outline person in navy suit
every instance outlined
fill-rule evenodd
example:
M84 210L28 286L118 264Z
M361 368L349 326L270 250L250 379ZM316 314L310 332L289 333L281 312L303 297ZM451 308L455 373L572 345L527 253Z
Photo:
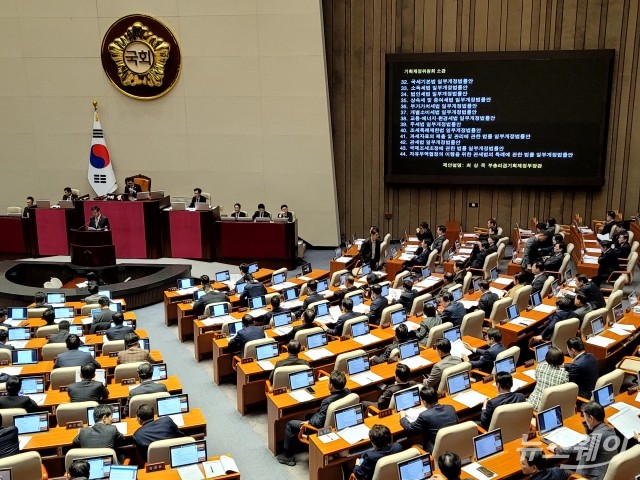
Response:
M353 300L349 297L347 297L342 300L342 308L343 314L339 316L335 324L329 323L325 325L327 334L332 336L336 336L340 337L343 332L344 325L346 321L357 317L361 315L357 312L353 312Z
M193 195L190 205L189 203L189 208L195 208L196 203L204 203L208 202L206 197L202 195L202 189L200 188L194 188L194 197Z
M400 412L400 423L404 430L410 434L422 432L424 438L423 443L423 450L432 452L438 430L459 423L454 406L448 405L442 405L438 403L438 395L433 387L424 387L420 392L420 397L426 410L422 411L413 423L406 416L406 411Z
M133 439L137 447L138 452L141 459L146 463L149 445L155 441L159 440L179 438L184 436L175 423L169 416L164 416L154 420L154 408L146 403L137 408L136 414L137 420L140 426L133 434Z
M401 452L404 449L400 443L392 443L392 437L390 429L387 426L375 424L369 432L369 437L372 444L373 448L364 452L360 458L356 462L353 473L357 480L371 480L378 460L388 455Z
M533 337L532 342L533 345L548 341L551 339L555 326L558 322L572 318L578 318L578 316L572 309L573 306L572 301L565 297L562 297L557 299L556 303L557 309L555 313L550 316L547 326L542 330L540 334Z
M317 281L311 279L307 284L307 296L303 302L302 306L299 312L299 316L308 309L310 304L323 301L326 299L323 295L317 293Z
M520 458L522 473L526 475L530 475L530 480L566 480L572 472L568 469L562 469L558 467L547 468L547 462L545 454L541 448L535 447L522 448Z
M538 260L531 266L531 270L534 275L534 277L531 283L532 291L530 292L535 293L541 291L548 277L548 276L545 272L545 265L542 260Z
M577 384L579 388L579 396L586 398L591 398L592 392L599 377L598 361L594 355L585 351L584 343L581 338L573 337L567 341L567 346L569 355L572 359L572 363L565 363L564 366L569 375L569 381Z
M404 278L402 286L402 292L397 302L403 306L408 315L413 305L413 302L418 295L417 291L413 289L413 281L409 278Z
M96 206L91 207L92 216L89 221L88 225L88 229L93 230L109 230L110 227L108 218L102 215L99 207Z
M603 294L597 286L592 282L588 280L590 279L583 273L576 275L576 292L584 294L588 302L594 310L600 308L604 308L606 304Z
M490 328L487 332L487 343L489 347L488 349L484 349L471 347L468 343L464 343L465 347L475 353L481 356L479 359L471 361L472 368L481 370L487 373L491 373L493 369L496 358L498 354L505 350L505 347L501 344L502 336L501 331L496 328ZM462 356L463 361L469 361L469 357L466 355Z
M440 297L441 303L444 308L440 314L440 316L442 323L451 322L454 326L461 327L463 317L466 313L465 307L459 301L453 301L453 296L450 292L446 292Z
M242 319L243 327L236 335L236 336L229 341L228 345L230 352L235 352L239 351L241 357L244 353L244 348L247 342L254 340L265 338L265 333L263 328L254 324L254 319L250 314L245 314Z
M507 372L501 372L496 375L496 384L498 395L494 398L485 400L482 408L480 422L481 426L485 429L488 429L494 412L497 407L508 404L521 403L526 401L525 397L522 393L516 392L511 392L513 385L513 379L511 374Z
M601 255L598 260L599 266L597 275L592 280L598 287L602 281L607 281L611 273L619 269L619 260L616 251L612 247L612 241L601 241Z
M243 277L246 283L245 289L240 296L240 300L243 305L247 307L250 298L259 297L267 293L266 289L263 284L255 279L252 274L247 274Z
M91 353L78 350L81 344L81 341L79 336L75 334L71 334L66 338L66 343L68 351L60 353L56 358L54 362L53 368L78 366L80 367L88 363L92 363L95 367L97 369L101 368L100 364L92 357Z
M369 312L367 315L369 319L369 323L377 325L380 324L382 312L388 305L388 301L386 297L382 296L382 287L378 284L374 284L371 288L371 304Z
M126 194L133 198L136 198L137 194L141 192L142 192L142 187L134 182L134 177L127 177L125 180L126 185L125 190L125 194Z
M380 259L380 248L381 246L379 228L373 225L370 229L370 237L364 240L361 245L359 251L362 264L369 264L372 270L375 270Z
M124 340L125 336L129 333L133 333L134 331L132 328L124 325L124 317L122 313L118 312L112 315L112 320L114 325L107 329L105 333L109 341L120 340Z
M404 268L409 270L415 266L422 266L426 265L431 251L429 247L427 239L423 239L421 242L420 247L416 250L414 255L411 259L404 262L403 265Z

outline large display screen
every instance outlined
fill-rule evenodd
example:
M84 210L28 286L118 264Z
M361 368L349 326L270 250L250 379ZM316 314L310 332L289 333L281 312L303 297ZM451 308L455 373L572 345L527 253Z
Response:
M499 52L435 54L395 54L386 56L386 136L385 181L389 183L494 184L599 186L603 185L612 70L614 50Z

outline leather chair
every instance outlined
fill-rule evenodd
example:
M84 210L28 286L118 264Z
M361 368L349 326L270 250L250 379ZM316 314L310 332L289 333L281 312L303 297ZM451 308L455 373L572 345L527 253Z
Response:
M606 322L609 311L604 307L599 309L593 310L585 314L582 324L580 328L582 338L585 339L594 332L592 330L591 320L599 316L602 316L604 322Z
M331 276L329 286L338 286L340 283L340 279L343 274L348 273L350 273L345 269L340 269L342 270L335 271Z
M462 423L442 428L438 432L434 444L432 455L435 460L446 451L455 451L462 460L470 458L474 455L473 446L473 438L478 435L478 429L476 423L472 421L467 421Z
M329 404L326 415L323 427L335 427L334 419L335 415L334 414L336 410L346 407L355 405L359 403L360 399L358 395L354 393L350 393L344 397ZM308 435L316 433L319 429L314 427L307 423L302 425L297 438L303 443L308 444Z
M288 273L288 269L283 267L284 268L280 268L273 271L271 278L271 284L273 284L273 279L276 275L284 273L285 274L285 278Z
M398 478L398 470L397 463L414 458L422 454L423 452L417 448L413 447L392 455L388 455L378 460L373 473L372 480L390 480Z
M443 332L447 329L453 327L453 324L450 322L445 322L430 329L425 346L425 348L431 348L435 343L438 339L443 338Z
M6 458L0 459L0 468L12 468L12 479L27 480L42 480L48 478L44 473L40 453L32 451L30 452L20 453Z
M392 288L396 289L400 289L402 286L404 279L410 274L409 271L404 270L404 271L398 273L394 279L393 282Z
M568 352L567 341L576 335L580 325L580 320L577 318L570 318L570 319L559 321L555 324L551 339L551 344L562 351L566 356Z
M7 216L17 216L21 217L23 213L23 209L21 207L15 206L10 206L8 207L7 208Z
M66 386L76 381L76 374L80 371L80 367L62 367L52 370L50 376L50 383L51 389L55 390L59 390L61 386Z
M520 403L500 405L494 410L489 427L487 431L491 431L500 428L502 432L502 438L504 443L522 438L522 434L529 431L533 414L533 406L529 403L525 401Z
M28 318L41 318L43 313L47 310L47 308L41 307L32 307L27 309L27 314Z
M496 361L501 360L510 356L514 356L514 364L517 365L519 360L519 356L521 352L521 348L517 346L513 346L506 349L499 353L496 357Z
M563 420L566 420L575 414L576 403L578 395L578 387L575 383L570 382L563 384L546 388L542 394L540 403L539 412L549 409L557 405L561 405Z
M148 458L147 463L152 463L163 462L167 465L171 464L170 450L173 446L189 444L195 442L194 437L183 437L179 438L175 438L155 441L150 444L148 450Z
M323 333L325 330L320 327L315 327L297 331L295 334L294 339L298 341L302 347L306 349L308 345L307 344L307 337L311 335L319 333Z
M627 450L616 455L611 459L603 480L628 480L634 478L640 471L640 445L635 445Z
M545 281L541 290L540 291L541 298L545 298L549 293L551 289L551 286L555 280L555 278L553 275L549 275L547 279Z
M462 289L464 294L468 293L471 287L471 283L473 278L473 273L469 270L465 275L463 279Z
M107 341L103 343L102 348L102 354L106 356L113 352L125 351L125 345L124 340L114 340L112 341Z
M411 310L408 314L412 316L423 315L424 303L432 298L432 293L427 293L425 294L419 295L413 300Z
M65 458L65 470L68 471L70 466L72 465L75 460L89 457L102 456L112 456L113 464L118 464L117 458L116 454L114 450L110 448L72 448L66 453Z
M133 378L137 381L139 381L138 368L139 366L148 362L140 361L142 362L134 362L118 365L115 367L114 374L114 379L115 383L122 383L123 380Z
M90 315L92 309L99 309L101 308L99 304L98 303L95 303L91 304L87 304L81 307L81 316L85 316L86 317Z
M516 291L513 300L513 304L517 305L518 311L523 312L528 308L532 289L531 285L525 285Z
M509 297L505 297L494 302L491 314L490 313L489 319L492 327L495 327L508 318L506 310L512 303L512 299Z
M45 344L42 348L41 353L43 361L50 361L55 359L59 354L68 350L66 343L51 343L49 344Z
M20 408L9 408L5 409L0 409L1 421L1 428L5 428L13 426L13 417L17 415L23 415L27 413L26 409Z
M58 405L55 412L57 425L63 427L69 422L82 421L84 425L88 423L87 412L87 408L97 406L99 402L93 401L83 401L81 402L75 402Z
M151 190L151 178L145 175L141 174L137 174L133 176L134 185L135 184L140 186L142 191L145 192L150 192Z
M278 388L289 387L289 376L290 374L305 370L309 370L309 367L305 365L292 365L290 366L283 366L279 367L274 370L273 383L270 383L267 379L267 384L269 384L267 388L267 392L272 392L273 390Z
M39 327L36 331L36 338L46 338L51 335L59 333L59 329L58 325L44 325L46 326Z
M153 409L155 414L157 414L157 399L169 396L171 395L167 392L158 392L154 393L137 395L131 398L129 406L129 417L135 417L137 410L141 405L146 404L150 405Z
M474 337L482 340L484 338L482 329L484 320L484 310L477 310L467 314L463 318L461 324L461 335Z
M392 313L405 309L402 305L397 303L386 307L382 310L380 324L379 323L380 328L385 328L391 326L391 317Z

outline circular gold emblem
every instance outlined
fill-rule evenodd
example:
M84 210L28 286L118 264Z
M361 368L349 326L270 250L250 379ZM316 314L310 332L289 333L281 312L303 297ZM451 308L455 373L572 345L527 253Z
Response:
M173 88L179 76L181 67L181 58L180 49L176 39L168 27L158 20L146 15L136 14L121 18L110 27L103 39L101 56L104 70L110 80L120 92L137 99L153 99L164 95Z

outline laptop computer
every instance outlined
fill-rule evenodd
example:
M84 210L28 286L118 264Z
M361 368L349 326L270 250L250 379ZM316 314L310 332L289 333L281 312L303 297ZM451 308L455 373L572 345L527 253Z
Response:
M74 208L74 204L73 200L60 200L58 204L59 208L64 209L72 209Z
M17 428L20 435L47 432L49 431L49 412L38 412L29 414L15 415L13 418L13 425Z
M185 211L186 209L186 202L171 202L171 209L174 211Z
M607 407L615 402L615 397L613 389L613 384L609 383L597 389L593 390L593 400L603 407Z
M263 308L266 306L266 297L264 296L258 296L256 297L252 297L248 299L249 309L252 310Z
M395 408L396 412L407 410L421 405L420 392L420 385L415 385L415 386L399 391L394 394L395 402Z
M209 313L208 311L210 317L216 317L225 316L229 314L229 307L228 303L224 302L226 303L215 304L210 306L209 309Z
M231 338L235 336L240 330L244 328L242 321L233 321L226 324L227 326L228 324L229 335Z
M613 309L613 318L615 323L619 322L624 316L624 311L622 303L618 303Z
M108 290L99 290L98 295L106 297L111 300L112 298L112 292Z
M150 191L150 198L153 199L161 199L165 196L165 192L163 190L160 190L156 191Z
M596 336L603 332L605 329L605 323L602 315L600 315L590 320L593 335Z
M402 309L391 313L391 324L394 328L403 323L407 321L407 315L406 310Z
M364 424L363 408L361 403L345 407L338 409L334 412L334 422L337 432L347 428Z
M397 463L398 471L398 480L420 480L432 478L433 473L431 466L431 455L427 453Z
M54 315L56 320L69 320L74 318L74 308L72 307L55 307L54 310Z
M368 321L366 320L362 320L364 321L357 322L351 325L351 336L354 338L365 335L369 334L370 330L369 328Z
M474 292L476 292L480 290L480 284L483 278L479 277L474 279L473 280L472 288Z
M203 290L197 290L193 292L193 298L194 302L198 301L201 297L205 295L207 293Z
M382 283L380 284L381 288L381 296L383 296L385 297L389 295L390 284L388 283Z
M378 375L372 372L371 373L371 368L368 353L351 358L347 360L347 372L351 381L352 380L360 385L368 384L383 379Z
M495 454L503 452L504 448L501 429L497 429L478 436L473 437L474 453L476 461L480 461Z
M144 350L149 351L150 351L150 339L148 338L143 338L139 339L139 347Z
M346 297L351 299L353 303L353 307L355 307L359 305L364 303L364 299L362 293L359 293L351 295L348 297Z
M22 377L21 391L19 391L19 395L32 395L43 394L45 390L45 384L43 375L36 376Z
M295 287L291 287L293 288L288 288L282 291L282 294L284 298L285 302L296 300L297 300L299 296L298 289Z
M173 469L204 462L207 461L206 441L204 440L194 442L170 447L170 465Z
M167 367L166 363L161 363L157 364L152 364L153 369L152 380L155 381L162 380L166 380L168 377L167 371Z
M0 480L12 480L12 468L0 468Z
M257 272L259 270L259 266L257 262L254 262L247 265L248 272L249 274L253 274Z
M335 260L341 257L342 255L342 248L340 247L336 247L334 250L334 254L333 259Z
M534 347L534 352L536 363L540 363L546 361L545 358L548 351L551 347L552 346L551 342L546 342L541 344Z
M443 338L445 338L451 342L452 344L456 341L462 339L460 327L452 327L443 331Z
M306 276L312 272L312 267L311 263L305 263L301 265L301 271L302 275Z
M195 205L195 211L206 211L210 210L210 204L205 202L196 202Z
M539 434L542 442L546 444L555 443L564 447L568 447L576 444L586 436L564 426L562 412L559 404L537 414Z
M193 278L182 278L177 280L177 286L178 290L181 290L193 288L195 284L195 282Z
M573 271L569 266L565 271L565 282L564 282L566 286L575 286L574 275Z
M219 283L225 282L230 280L230 274L229 270L223 270L225 271L216 272L215 275L215 282L221 282Z
M70 334L74 334L79 336L83 336L83 326L81 325L69 325L69 332Z
M461 287L459 285L457 288L455 287L450 290L451 295L452 293L453 301L457 301L461 299L463 296L463 292Z
M341 274L340 277L339 283L341 286L345 286L346 284L346 279L349 274L348 272Z
M314 319L319 320L324 317L330 316L330 310L329 312L330 305L327 301L326 303L320 303L316 305L314 307L316 315Z
M50 200L36 200L36 207L39 208L49 208L51 207L51 203Z
M91 344L93 345L80 345L77 349L82 352L89 353L95 360L95 345Z
M9 307L7 310L7 318L10 320L26 320L28 317L28 311L27 307Z
M137 480L138 467L134 465L112 465L111 468L109 480Z
M279 356L278 344L276 342L270 343L262 345L256 346L256 358L258 362L261 361L271 359Z
M135 194L135 198L138 200L146 200L150 199L150 192L138 192Z
M89 473L88 480L96 480L111 479L110 475L111 469L113 463L113 459L111 455L104 455L100 456L85 457L81 459L85 461L89 464Z
M241 295L244 291L246 287L246 282L242 281L243 282L237 282L235 286L236 293L239 295Z
M538 291L533 293L530 297L530 304L532 308L534 308L541 304L542 302L540 291Z
M326 333L322 332L320 332L307 336L307 350L311 350L317 348L321 348L327 346L328 342Z
M272 275L272 285L277 285L281 283L283 283L287 280L287 276L286 272L282 272L280 273L276 273Z
M292 315L288 312L283 312L272 315L272 320L271 318L274 331L280 335L286 335L291 331L292 327L293 320Z
M469 376L469 372L465 371L450 376L446 378L447 388L450 396L452 396L467 390L471 390L471 384Z
M112 408L112 420L115 424L121 421L120 408L118 403L111 403L107 404ZM96 407L87 407L87 417L88 423L87 421L88 426L93 426L95 423L94 416L94 412Z
M514 356L509 356L495 361L495 368L496 374L499 373L504 372L512 374L516 372L515 360Z
M421 276L424 280L425 279L431 276L431 272L430 268L426 267L421 269Z
M16 341L29 340L31 337L31 332L29 327L12 327L8 329L8 341Z
M315 384L313 369L309 369L296 372L289 374L289 387L290 391L295 391L301 389L308 389L313 390L311 387Z
M556 279L551 285L551 295L555 297L556 297L559 295L560 291L560 286L558 280Z
M360 270L360 274L361 276L365 276L369 274L372 270L370 265L368 264L363 264Z
M492 281L493 281L497 279L499 275L497 267L493 267L490 271L490 276Z
M16 349L11 351L12 359L12 365L16 366L25 365L32 365L38 363L38 353L37 349Z
M317 288L316 293L321 294L322 294L327 291L329 287L328 282L328 280L321 280L317 281Z
M156 399L157 411L159 417L164 416L187 413L189 412L188 394L179 394L177 395L173 395Z
M53 307L57 307L64 306L66 298L66 295L63 293L56 293L50 292L46 294L46 303L52 305Z
M421 356L419 345L417 340L412 340L398 345L399 353L399 361L407 366L411 369L414 369L429 365L431 363Z

